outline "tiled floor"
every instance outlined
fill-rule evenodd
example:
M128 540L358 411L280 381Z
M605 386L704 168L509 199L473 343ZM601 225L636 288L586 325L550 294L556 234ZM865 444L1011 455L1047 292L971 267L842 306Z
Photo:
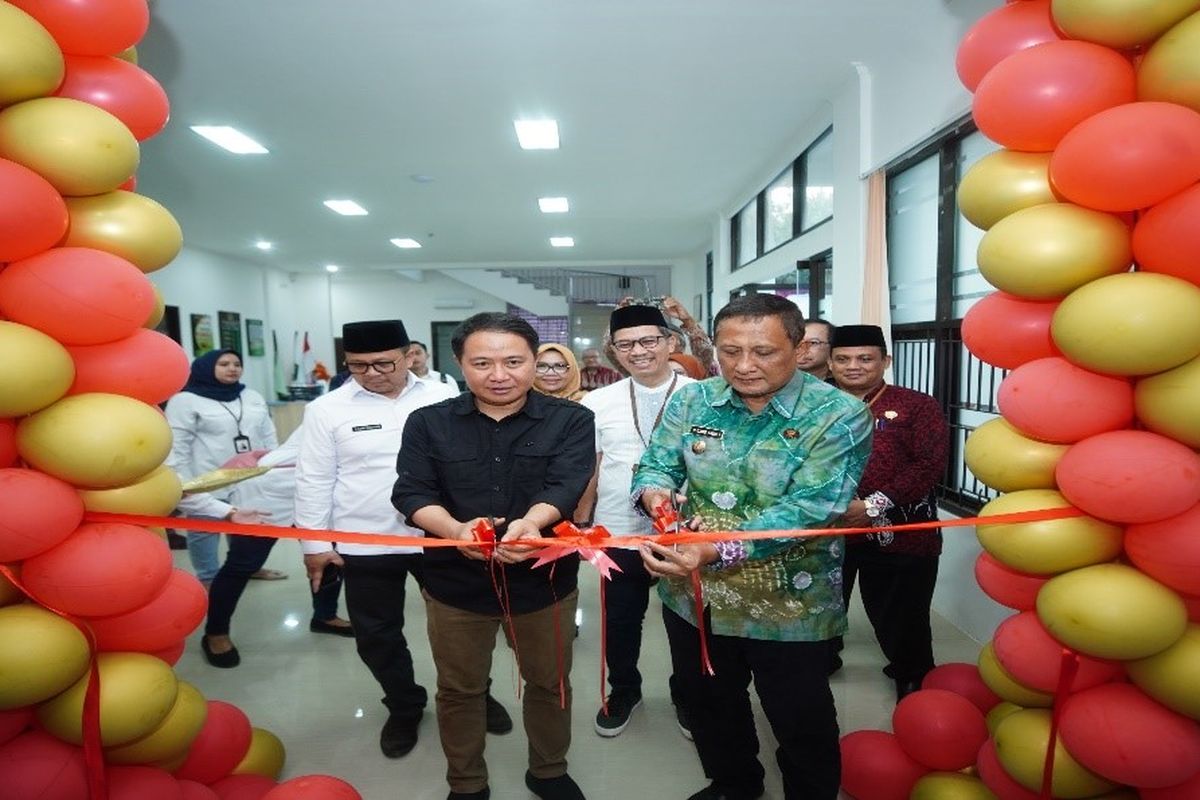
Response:
M420 727L421 739L412 754L395 761L382 757L376 740L385 715L377 686L357 657L352 639L310 633L307 627L311 609L297 545L283 541L275 548L268 565L289 572L289 579L275 582L252 581L234 619L232 634L242 656L242 665L232 670L218 670L204 663L197 631L176 668L180 677L196 685L206 697L232 702L248 714L253 725L276 732L287 748L286 776L314 773L335 774L353 783L367 800L442 800L448 792L432 706L435 676L424 631L424 607L410 580L407 598L408 632L420 680L430 689L431 707ZM706 784L693 748L676 727L666 688L670 664L656 600L652 600L643 646L644 702L621 737L602 740L591 727L600 700L596 572L581 569L582 633L575 643L573 740L569 769L590 800L682 800ZM862 611L855 600L842 670L831 680L843 733L863 728L888 728L894 703L894 685L879 672L883 661ZM518 725L506 736L489 736L487 753L493 800L533 800L523 784L527 750L515 694L515 666L502 642L496 649L493 668L494 694L508 707ZM973 661L980 647L944 620L935 617L935 650L939 662ZM760 714L759 728L767 770L767 800L783 798L769 728ZM175 552L177 566L188 568L186 553Z

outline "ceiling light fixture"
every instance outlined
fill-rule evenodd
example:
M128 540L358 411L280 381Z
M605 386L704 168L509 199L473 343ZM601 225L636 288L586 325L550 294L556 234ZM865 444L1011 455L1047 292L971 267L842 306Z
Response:
M569 211L569 203L567 197L543 197L538 199L539 210L543 213L565 213Z
M355 201L347 199L324 200L323 204L328 208L336 213L346 216L363 216L368 214L367 210Z
M273 249L273 243L269 241L263 240L256 241L254 246L258 249L262 251L269 251Z
M557 121L550 119L541 120L515 120L514 125L520 147L525 150L548 149L558 149L560 145Z
M228 151L237 154L265 154L269 152L264 146L231 126L213 126L197 125L189 126L191 130Z
M330 274L338 272L340 268L337 264L325 264L325 270Z
M556 248L573 247L575 243L573 237L567 236L556 236L549 239L551 246Z
M402 249L418 249L423 246L417 241L411 238L393 238L389 241L395 246Z

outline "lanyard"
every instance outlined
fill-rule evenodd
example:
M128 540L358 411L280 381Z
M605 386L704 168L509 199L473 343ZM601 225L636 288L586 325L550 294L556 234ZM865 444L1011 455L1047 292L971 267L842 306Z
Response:
M241 423L244 411L242 398L240 394L237 398L238 406L238 412L235 416L233 412L224 402L218 401L221 408L223 409L234 419L237 430L237 435L242 437Z
M631 377L629 385L629 394L634 426L640 440L644 447L648 447L648 443L641 430L638 416L637 404L633 380ZM661 420L667 403L676 384L679 374L675 372L667 389L663 402L658 411L651 428L651 434Z

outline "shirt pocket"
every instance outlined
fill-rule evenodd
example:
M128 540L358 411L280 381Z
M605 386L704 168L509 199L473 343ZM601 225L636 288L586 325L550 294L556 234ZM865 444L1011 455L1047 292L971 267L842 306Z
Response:
M514 449L512 464L512 473L513 485L522 485L536 491L544 485L550 460L562 448L556 442L528 442Z
M439 484L452 489L465 489L480 490L485 484L484 466L480 462L477 452L469 448L442 449L434 449L431 455L438 478Z

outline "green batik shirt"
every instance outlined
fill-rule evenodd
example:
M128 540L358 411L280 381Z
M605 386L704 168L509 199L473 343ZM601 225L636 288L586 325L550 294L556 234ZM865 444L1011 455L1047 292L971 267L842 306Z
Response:
M673 395L638 467L632 486L634 500L649 488L677 489L687 484L687 513L700 516L702 530L798 530L827 527L848 508L870 453L873 419L867 406L854 397L799 371L758 413L753 415L722 377L686 385ZM713 634L763 640L820 641L845 633L846 619L842 596L843 537L743 541L725 550L727 559L701 569L703 598L710 611ZM690 580L672 579L658 582L663 604L696 625L694 598Z

